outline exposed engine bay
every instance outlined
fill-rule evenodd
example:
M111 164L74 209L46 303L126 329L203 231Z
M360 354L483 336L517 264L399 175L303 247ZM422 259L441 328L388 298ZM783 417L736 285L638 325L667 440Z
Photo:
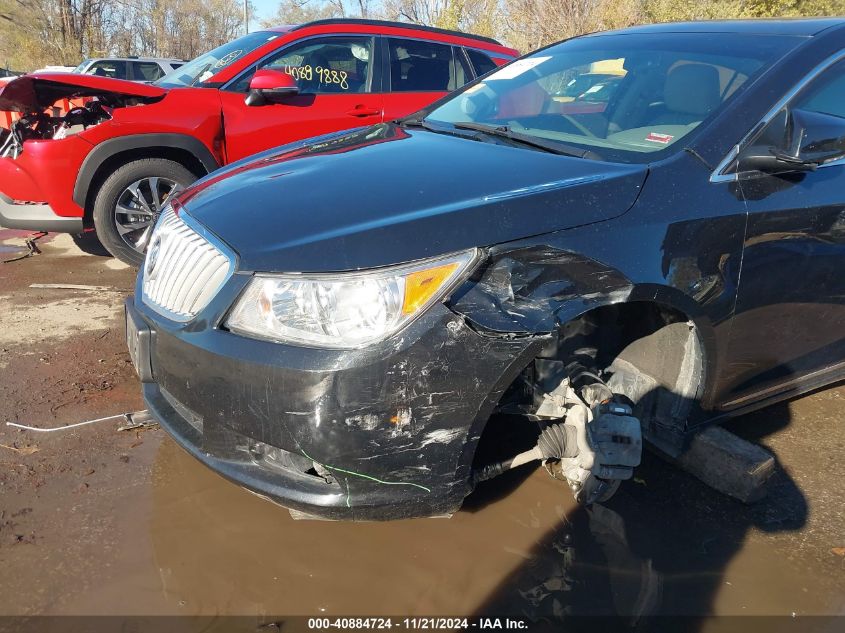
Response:
M100 124L112 118L111 108L106 107L100 100L93 100L83 106L75 107L70 110L63 116L52 116L44 112L40 112L28 114L13 122L10 130L0 129L0 158L17 158L23 151L26 140L42 140L47 139L60 140L79 133L89 128Z
M36 73L18 77L0 86L0 111L17 114L19 118L6 129L0 128L0 158L17 158L24 150L25 142L35 140L61 140L112 119L114 109L147 104L161 100L166 95L166 90L151 85L115 79L66 73Z

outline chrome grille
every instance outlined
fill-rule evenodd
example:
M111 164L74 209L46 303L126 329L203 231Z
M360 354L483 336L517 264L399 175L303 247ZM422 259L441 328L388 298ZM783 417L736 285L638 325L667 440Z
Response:
M206 307L232 273L234 259L212 243L187 221L175 213L171 206L167 206L156 225L144 263L143 294L144 302L169 318L179 321L188 321Z

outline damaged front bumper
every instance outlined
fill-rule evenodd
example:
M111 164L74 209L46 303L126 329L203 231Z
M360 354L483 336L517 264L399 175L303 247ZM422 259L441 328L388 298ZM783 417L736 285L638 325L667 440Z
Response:
M11 229L17 229L37 231L79 233L83 231L83 219L79 217L58 217L49 204L29 201L22 201L14 200L0 192L0 227Z
M69 193L73 189L78 165L91 149L91 144L77 136L61 140L26 141L26 151L16 158L6 157L0 158L0 227L37 231L78 233L83 230L83 209L73 202Z
M470 328L463 319L439 303L391 340L360 350L335 350L300 347L244 338L217 327L231 302L250 278L235 274L205 311L189 323L176 323L149 308L139 299L126 301L128 342L143 382L145 404L178 443L203 463L241 486L292 509L320 518L378 520L452 514L472 489L472 464L478 440L489 416L503 392L537 352L543 340L483 336Z

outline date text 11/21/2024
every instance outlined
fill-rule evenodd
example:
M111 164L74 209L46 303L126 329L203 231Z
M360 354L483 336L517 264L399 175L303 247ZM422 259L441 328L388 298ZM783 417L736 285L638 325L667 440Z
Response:
M471 618L417 617L396 619L384 617L367 618L363 617L353 618L308 618L308 629L314 631L384 629L435 630L528 630L530 625L523 619L487 617Z

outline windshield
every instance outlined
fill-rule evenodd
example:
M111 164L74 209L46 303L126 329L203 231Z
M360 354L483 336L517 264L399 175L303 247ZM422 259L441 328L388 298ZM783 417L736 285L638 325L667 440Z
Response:
M86 67L91 63L91 59L85 59L83 62L72 71L74 73L81 74Z
M271 31L257 31L249 34L223 45L188 62L156 81L155 85L166 87L179 87L195 85L204 82L237 60L266 43L280 36L282 33Z
M489 127L491 132L517 134L584 150L587 157L626 162L646 162L655 158L654 154L677 144L719 111L747 83L796 44L791 38L713 34L672 33L668 34L610 34L573 39L526 56L477 81L429 113L425 121L462 128L463 123Z

